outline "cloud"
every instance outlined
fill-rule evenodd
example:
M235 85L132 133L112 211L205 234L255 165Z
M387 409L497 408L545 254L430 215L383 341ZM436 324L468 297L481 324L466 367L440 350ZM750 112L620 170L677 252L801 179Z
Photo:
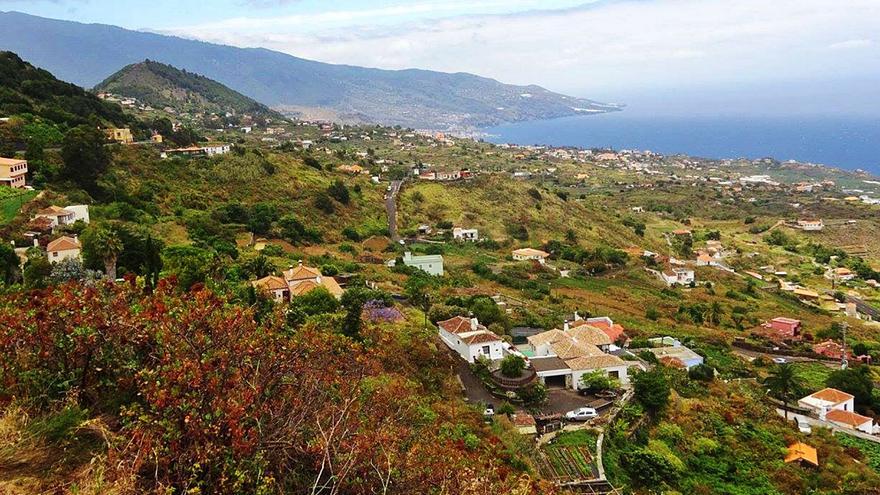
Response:
M862 48L869 47L874 45L874 41L870 39L851 39L845 41L834 43L827 47L834 50L838 50L857 49Z
M831 55L827 47L857 48L880 29L880 1L867 0L602 0L567 9L537 9L546 3L524 0L513 1L524 11L509 14L459 15L464 5L479 3L488 10L500 3L492 0L465 2L424 1L363 10L343 10L270 18L245 17L172 29L173 34L240 46L260 46L320 61L395 69L418 67L453 72L466 71L514 83L537 83L559 90L586 93L597 89L609 93L618 88L663 87L819 77L826 74L847 75L867 71L880 76L880 54L866 50L849 50L846 56Z

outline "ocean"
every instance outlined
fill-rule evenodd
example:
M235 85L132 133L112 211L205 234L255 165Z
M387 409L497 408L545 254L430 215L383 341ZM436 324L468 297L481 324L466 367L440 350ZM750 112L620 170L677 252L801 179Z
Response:
M529 145L573 146L577 147L649 150L664 154L680 153L705 158L756 158L771 157L781 161L792 160L822 164L850 170L862 169L880 177L880 118L856 117L763 117L650 116L630 114L625 110L621 112L509 124L483 129L489 142Z

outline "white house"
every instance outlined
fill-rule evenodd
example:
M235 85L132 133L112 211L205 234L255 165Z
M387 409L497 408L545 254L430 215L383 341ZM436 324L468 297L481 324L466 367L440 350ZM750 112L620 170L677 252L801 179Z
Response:
M63 236L50 242L47 246L47 252L48 260L52 263L56 263L68 259L81 259L81 245L76 236L73 237Z
M828 412L834 410L853 412L854 408L854 396L839 390L832 388L826 388L798 400L798 406L811 411L820 419L825 420Z
M825 416L825 420L844 428L853 429L869 434L874 434L874 427L872 418L849 411L834 409L827 412Z
M668 286L679 285L690 285L695 282L695 276L694 271L688 268L671 268L671 267L663 270L662 272L658 272L661 278Z
M541 250L530 248L522 248L513 251L512 256L514 260L522 261L529 260L536 260L543 265L550 254Z
M406 266L414 267L433 275L437 275L441 276L444 274L443 265L443 259L442 255L433 255L413 256L411 252L405 252L404 254L403 261Z
M827 270L824 275L826 279L841 282L849 281L856 278L856 274L849 269L844 267L840 267Z
M797 221L797 227L805 231L821 231L824 227L824 222L820 219L804 219Z
M62 208L57 206L53 206L40 210L36 213L35 218L46 218L50 220L50 226L53 228L59 226L72 224L79 220L89 224L90 219L89 214L89 207L86 205L72 205Z
M441 338L448 347L456 352L468 363L472 363L481 357L491 360L500 360L503 356L504 343L500 337L489 331L474 318L466 318L459 315L448 320L438 322L438 331Z
M231 145L226 143L212 143L202 147L205 154L209 156L220 155L225 154L231 151Z
M455 240L476 242L479 238L478 229L465 229L457 227L453 229L453 237Z

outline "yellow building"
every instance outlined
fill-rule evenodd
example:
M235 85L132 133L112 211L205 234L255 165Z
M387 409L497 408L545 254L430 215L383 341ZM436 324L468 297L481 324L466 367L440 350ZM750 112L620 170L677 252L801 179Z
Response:
M164 141L162 135L157 133L158 134L153 134L151 137L151 142L156 144L160 144Z
M26 160L4 158L0 158L0 186L6 186L14 188L23 188L25 185L25 180L28 169Z
M123 144L130 144L134 142L130 129L126 128L112 128L104 130L110 140Z

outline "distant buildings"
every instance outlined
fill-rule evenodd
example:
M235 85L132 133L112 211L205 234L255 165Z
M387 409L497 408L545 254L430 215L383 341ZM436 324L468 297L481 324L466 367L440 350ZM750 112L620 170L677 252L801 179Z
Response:
M407 266L417 268L429 274L441 276L444 274L443 263L443 259L442 255L429 255L415 256L410 252L404 252L403 263Z
M306 266L299 262L298 266L291 266L281 277L272 275L251 282L253 287L271 295L276 302L285 302L294 297L300 296L318 288L322 287L337 299L341 298L344 291L333 277L324 276L319 269Z
M800 335L802 325L800 320L784 317L778 317L769 321L766 326L774 331L779 337L786 338L794 338Z
M28 165L26 160L4 158L0 158L0 186L16 188L21 188L25 187L26 176L28 169Z
M824 222L820 219L803 219L796 222L797 227L805 231L821 231L824 227Z
M457 227L453 229L453 237L455 240L468 241L475 242L479 240L479 234L477 229L465 229Z
M226 154L231 151L232 144L220 143L212 143L201 146L193 146L181 148L168 149L163 152L163 157L170 155L175 156L213 156Z
M679 366L688 369L703 363L704 361L703 357L684 345L682 345L678 340L668 337L657 339L648 339L653 343L671 343L671 345L660 347L654 347L646 349L656 356L660 362L669 365Z
M135 141L129 128L109 128L104 130L105 134L109 140L122 144L131 144Z

